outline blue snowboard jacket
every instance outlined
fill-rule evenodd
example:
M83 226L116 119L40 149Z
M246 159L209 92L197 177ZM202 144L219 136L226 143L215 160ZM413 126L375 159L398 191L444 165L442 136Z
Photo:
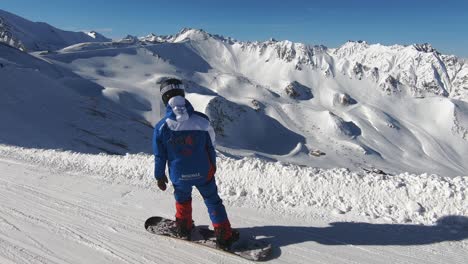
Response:
M160 179L164 178L166 165L168 165L169 177L174 185L187 185L194 186L206 183L213 177L216 169L215 134L207 116L202 113L195 111L193 107L188 100L185 100L185 107L189 116L188 120L180 122L176 121L176 116L171 106L168 104L166 108L166 114L164 118L156 124L153 136L153 149L155 157L155 178Z

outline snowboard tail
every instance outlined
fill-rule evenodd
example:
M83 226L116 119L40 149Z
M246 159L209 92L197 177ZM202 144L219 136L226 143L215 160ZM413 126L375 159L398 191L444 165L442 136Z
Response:
M215 233L206 226L196 226L193 228L190 241L178 236L175 227L175 221L161 217L154 216L147 219L144 226L147 231L153 234L164 236L185 241L189 243L203 246L238 256L242 258L254 261L263 261L268 260L272 253L272 245L264 241L256 239L252 237L244 237L241 235L238 241L234 242L230 249L222 249L217 247Z

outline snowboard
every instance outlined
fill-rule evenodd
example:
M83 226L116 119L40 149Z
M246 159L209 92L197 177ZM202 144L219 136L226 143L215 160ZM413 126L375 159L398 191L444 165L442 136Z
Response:
M207 247L230 254L232 254L251 261L263 261L268 260L272 253L272 245L262 240L258 240L253 237L248 237L241 234L239 240L233 243L232 247L228 250L221 249L216 246L216 240L214 231L205 226L196 226L192 229L191 240L188 240L178 237L175 230L175 221L161 217L154 216L147 219L144 225L147 231L153 234L164 236L184 241L193 244Z

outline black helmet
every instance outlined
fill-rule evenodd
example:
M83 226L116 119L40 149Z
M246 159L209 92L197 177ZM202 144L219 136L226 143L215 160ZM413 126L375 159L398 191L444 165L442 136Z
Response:
M181 96L185 97L185 92L183 83L179 79L171 78L163 81L160 86L160 90L162 98L162 102L163 101L165 105L167 105L170 99L175 96Z

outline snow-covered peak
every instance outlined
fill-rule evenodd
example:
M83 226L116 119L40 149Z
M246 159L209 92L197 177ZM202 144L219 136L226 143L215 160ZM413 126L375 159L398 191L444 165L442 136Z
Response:
M404 92L417 97L433 94L452 97L465 100L468 99L468 95L467 90L463 87L468 87L467 66L463 61L455 56L442 55L428 43L422 44L415 44L407 46L401 45L397 45L387 46L379 44L370 44L363 42L348 42L333 52L339 71L348 76L359 79L366 78L378 83L381 88L389 94ZM389 85L388 80L392 80L393 85Z
M108 38L107 38L101 34L95 31L91 31L89 32L85 32L87 35L91 37L97 41L102 42L108 42L112 40Z
M412 47L418 51L426 53L432 53L441 54L434 48L433 48L431 44L427 43L422 43L424 44L413 44Z
M91 32L84 32L87 34L91 37L95 39L96 39L97 35L97 32L93 31L89 31Z
M61 30L43 22L33 22L8 12L0 9L0 20L2 36L2 42L6 42L11 45L11 42L20 43L28 51L51 50L57 50L74 44L86 42L96 42L109 41L109 39L96 34L96 38L83 32L74 32ZM16 47L18 45L12 45Z
M202 29L184 28L181 31L174 35L164 36L159 36L153 33L145 37L140 38L140 41L152 43L159 42L180 43L189 40L195 42L217 41L223 43L229 44L229 45L241 47L242 50L256 51L261 55L268 53L268 50L272 51L279 58L288 62L298 59L300 61L305 64L311 64L313 51L314 48L306 44L294 42L287 40L279 41L273 38L262 42L239 41L230 37L220 36L222 35L210 34Z
M178 43L183 42L188 40L195 41L204 41L212 39L214 40L232 44L238 40L229 37L225 37L220 35L214 34L209 33L202 29L184 28L177 33L173 35L157 35L153 33L150 34L145 37L141 37L140 40L144 42L159 42Z
M337 49L335 50L335 54L339 57L344 57L348 56L357 52L361 52L369 48L369 44L367 42L363 41L347 41L347 42Z
M154 43L159 42L158 40L160 39L156 34L152 33L144 37L140 37L139 40L143 42L147 42Z
M356 41L352 40L348 40L348 41L344 43L344 44L337 48L337 50L349 50L358 51L363 50L369 48L370 44L368 42L361 40Z
M197 41L207 40L208 38L212 37L212 35L201 29L183 28L179 33L175 35L172 41L173 42L180 42L184 41L188 39L192 40Z
M219 58L219 63L224 65L222 57L224 53L238 50L245 55L237 54L231 55L253 57L268 63L278 60L291 64L293 68L300 71L307 67L318 69L327 77L335 77L338 72L353 79L364 80L369 80L375 83L387 94L397 94L401 93L419 97L433 94L451 97L464 100L468 99L468 76L468 66L465 61L454 56L442 55L428 43L408 45L394 45L370 44L364 40L348 41L338 48L330 49L322 45L316 46L284 40L279 41L272 38L263 42L240 41L227 37L211 34L201 29L184 28L179 33L169 36L159 36L152 34L139 40L148 43L158 43L162 42L175 43L181 43L190 40L192 44L199 45L207 57Z
M117 42L121 44L135 44L139 43L140 39L136 36L130 35L128 33L128 35L121 39L115 42Z

